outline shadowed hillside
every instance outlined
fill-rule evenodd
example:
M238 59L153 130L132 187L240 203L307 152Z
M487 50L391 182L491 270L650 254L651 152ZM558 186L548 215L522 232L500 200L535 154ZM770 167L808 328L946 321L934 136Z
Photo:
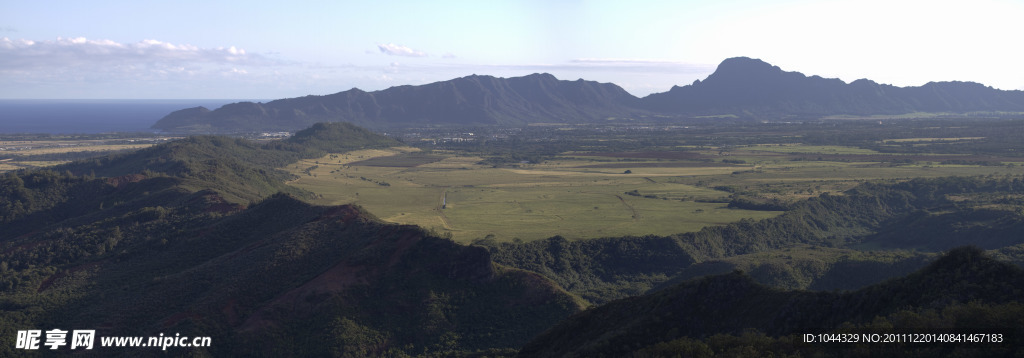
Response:
M1022 329L1016 325L1024 315L1024 308L1014 303L1021 297L1024 272L1016 266L996 261L974 248L959 248L951 251L931 265L909 276L843 294L822 292L784 291L760 285L741 272L711 277L678 285L651 295L620 300L573 316L526 345L519 354L523 357L590 356L625 356L637 351L659 348L658 344L679 344L673 349L661 346L662 352L712 357L716 352L728 355L718 341L729 335L736 337L755 332L770 343L776 337L809 333L822 333L869 324L869 332L884 332L876 317L888 317L897 329L908 329L914 333L937 332L948 326L950 332L961 325L989 333L995 332L1014 338ZM975 313L982 311L988 314L1003 312L1005 316L963 317L949 317L945 325L917 327L905 325L921 321L919 316L935 310L956 310L969 301L974 305ZM760 355L829 352L827 345L797 345L788 337L758 348L748 347L748 354ZM869 355L890 349L921 350L927 354L950 352L964 347L933 345L893 345L888 347L879 344L860 347ZM985 344L984 351L966 350L967 355L1007 354L1012 344ZM848 344L844 354L855 352Z
M0 351L12 354L17 330L95 327L98 336L156 336L161 333L213 337L213 346L191 352L219 355L324 355L353 356L513 350L554 323L583 308L582 302L541 275L495 264L485 249L460 245L415 227L383 223L355 206L312 206L288 194L269 194L275 189L289 190L273 166L324 151L389 145L395 142L347 124L318 125L286 142L262 144L221 137L193 137L131 153L62 166L60 171L42 170L6 173L0 180L0 221L0 335L4 342ZM147 355L144 349L116 351L96 350L97 355Z

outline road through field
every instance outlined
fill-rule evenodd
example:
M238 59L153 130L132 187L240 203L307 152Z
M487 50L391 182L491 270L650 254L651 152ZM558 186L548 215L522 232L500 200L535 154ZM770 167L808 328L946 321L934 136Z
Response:
M624 198L619 195L614 195L615 197L619 199L621 203L627 207L632 213L633 222L634 221L639 221L640 217L640 215L638 211L633 206L626 202Z
M448 187L444 187L446 188L442 188L438 204L435 208L435 211L437 211L442 222L443 227L447 230L451 230L452 226L444 211L446 208L446 198Z

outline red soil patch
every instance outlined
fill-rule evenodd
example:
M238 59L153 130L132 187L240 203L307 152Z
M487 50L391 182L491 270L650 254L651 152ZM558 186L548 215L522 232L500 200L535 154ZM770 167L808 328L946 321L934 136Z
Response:
M369 277L374 276L372 272L367 272L365 266L350 266L344 262L336 265L302 285L279 295L258 309L243 322L237 329L242 332L262 330L266 328L275 326L279 316L307 316L315 313L320 303L334 295L354 285L364 285L369 283Z
M146 176L139 174L130 174L122 176L107 178L106 181L107 183L115 187L120 187L126 184L138 182L146 179Z
M620 163L613 163L582 166L578 168L611 169L646 168L691 168L714 167L734 167L739 166L734 164L717 162L663 162L647 163L624 162Z
M706 159L712 159L713 157L694 152L678 151L648 151L646 152L606 152L580 153L572 154L579 156L594 156L605 157L626 158L649 159L693 160Z
M203 205L203 213L212 213L214 212L224 214L236 212L246 209L244 205L229 202L217 193L209 193L194 197L190 201L190 205Z
M68 269L59 271L48 277L42 282L37 290L37 293L40 293L46 290L53 285L53 283L62 278L74 273L85 270L95 267L99 266L100 262L93 262L84 264Z
M362 214L356 206L348 205L342 205L329 208L317 218L314 221L337 219L343 222L349 222L361 216Z

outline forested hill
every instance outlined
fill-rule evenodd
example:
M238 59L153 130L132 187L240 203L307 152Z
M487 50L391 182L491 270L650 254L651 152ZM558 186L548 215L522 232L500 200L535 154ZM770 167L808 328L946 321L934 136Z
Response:
M522 77L502 78L475 75L416 86L400 86L372 92L354 89L329 95L282 99L264 103L245 102L229 104L212 111L202 107L179 110L160 119L152 128L176 132L234 132L302 129L316 122L348 122L369 127L444 125L472 126L483 125L519 126L531 123L606 123L610 120L679 120L702 116L734 116L742 118L775 119L796 117L815 118L832 115L903 114L917 112L962 113L975 112L1024 112L1024 91L1002 91L973 82L932 82L916 87L897 87L862 79L850 83L787 71L757 59L738 57L724 60L705 80L641 98L636 98L614 84L580 80L573 81L559 80L549 74L534 74Z
M976 248L959 248L951 251L931 265L909 276L846 293L797 291L784 291L763 286L741 272L690 281L650 295L620 300L576 315L541 335L522 349L519 357L606 356L738 356L816 356L822 354L849 356L973 356L978 357L1011 355L1018 348L1016 339L1023 331L1024 310L1017 301L1024 292L1024 272L1018 267L993 260ZM802 334L818 334L831 332L908 333L1000 333L1002 344L889 343L885 344L801 344Z
M541 275L493 263L486 249L460 245L415 227L383 223L355 206L313 206L277 189L287 189L274 165L330 150L338 151L393 144L390 140L340 123L316 126L291 140L261 144L224 137L194 137L127 154L69 164L54 170L7 172L0 179L0 357L26 352L14 348L18 330L95 328L98 336L156 336L162 333L213 337L213 347L189 349L187 354L223 356L324 356L415 355L430 352L511 352L556 322L583 308L583 302ZM96 350L84 354L142 356L147 350ZM294 195L308 194L292 189Z
M1024 244L1024 214L1017 209L1023 204L1024 180L1017 178L950 178L918 179L892 184L865 183L841 195L823 194L795 204L780 216L759 221L746 220L721 226L707 227L699 231L666 236L607 238L571 241L558 237L521 244L478 242L488 247L497 262L546 275L568 290L596 304L619 298L641 294L666 284L704 275L727 272L740 265L751 268L751 276L780 287L854 289L907 273L928 261L928 256L917 252L938 252L967 244L993 250ZM916 251L891 254L856 253L849 249L863 247ZM783 249L777 258L746 256L749 261L722 260ZM814 252L813 258L800 259L801 253Z

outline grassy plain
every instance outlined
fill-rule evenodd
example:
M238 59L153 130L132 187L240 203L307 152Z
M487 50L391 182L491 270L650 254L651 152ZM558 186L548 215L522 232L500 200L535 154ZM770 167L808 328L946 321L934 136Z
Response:
M746 218L760 219L775 216L778 212L728 209L723 201L729 193L677 182L677 176L727 174L735 168L727 167L635 168L628 174L618 168L589 168L595 161L566 158L515 168L499 168L478 164L483 158L459 156L454 153L434 153L440 160L417 165L379 166L387 162L402 163L401 157L416 157L415 148L395 148L390 150L359 151L298 162L288 166L287 170L301 177L291 184L321 195L324 204L354 203L364 207L384 220L417 225L440 232L450 232L455 240L466 242L491 235L503 240L533 240L559 235L575 239L614 236L656 234L663 235L698 230L704 226L722 224ZM390 160L366 160L386 156L395 157ZM646 197L626 194L632 192Z
M827 193L837 194L869 179L899 180L917 177L992 175L1020 175L1024 170L1018 165L943 165L932 162L905 161L907 154L887 154L853 147L786 145L759 145L683 151L595 153L567 152L540 163L497 167L480 163L483 158L452 152L423 153L412 147L360 151L330 155L289 165L285 169L301 177L290 184L320 194L320 204L355 203L387 221L417 225L443 233L450 233L456 241L467 242L492 235L499 240L534 240L560 235L573 239L634 235L668 235L736 221L744 218L763 219L781 212L729 209L726 203L732 192L791 201Z
M0 172L29 168L47 167L66 163L76 159L95 156L100 156L111 153L145 148L167 140L177 139L177 137L160 137L132 139L125 138L111 139L49 139L17 140L0 140Z

